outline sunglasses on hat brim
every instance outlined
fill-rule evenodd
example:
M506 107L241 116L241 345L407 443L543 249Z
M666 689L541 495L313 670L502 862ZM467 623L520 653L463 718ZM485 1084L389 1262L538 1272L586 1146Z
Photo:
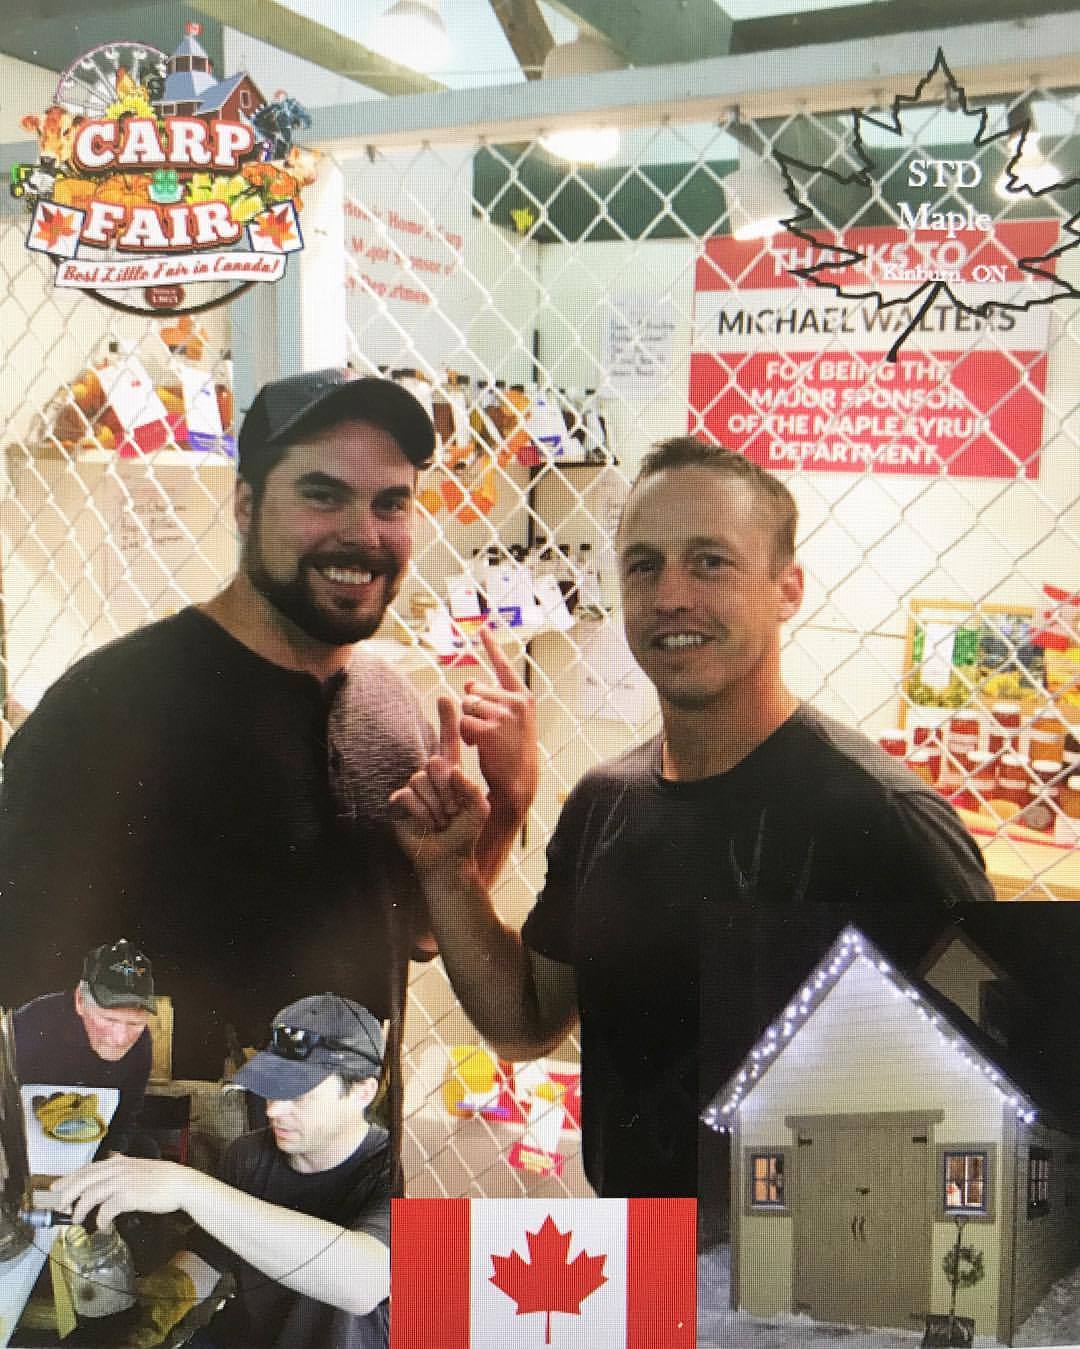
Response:
M316 1048L321 1047L335 1051L356 1054L365 1058L370 1058L368 1053L353 1046L307 1029L282 1025L276 1025L272 1027L267 1049L271 1052L288 1060L301 1061L306 1060Z

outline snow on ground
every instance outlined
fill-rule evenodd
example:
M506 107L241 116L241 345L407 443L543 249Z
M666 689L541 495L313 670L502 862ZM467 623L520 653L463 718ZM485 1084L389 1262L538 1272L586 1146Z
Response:
M1014 1343L1019 1346L1064 1345L1073 1349L1080 1344L1080 1268L1057 1281L1044 1297L1027 1320L1020 1326Z
M726 1244L699 1256L697 1349L918 1349L923 1332L881 1328L871 1329L819 1323L804 1315L784 1314L766 1320L730 1309L730 1250ZM1080 1268L1056 1283L1017 1333L1016 1345L1061 1349L1080 1349ZM976 1336L976 1349L994 1349L998 1342L992 1337Z

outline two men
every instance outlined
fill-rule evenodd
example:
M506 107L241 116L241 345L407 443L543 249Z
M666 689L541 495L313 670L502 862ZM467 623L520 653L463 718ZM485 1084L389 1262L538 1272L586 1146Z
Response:
M21 1083L48 1083L97 1088L118 1088L119 1100L98 1154L125 1153L133 1146L151 1067L152 1049L148 1021L156 1006L150 961L126 939L92 949L84 960L81 980L74 990L43 995L16 1009L13 1015L17 1074Z
M193 1255L218 1270L230 1269L237 1279L238 1295L211 1324L208 1334L216 1349L385 1349L388 1341L390 1206L393 1172L387 1132L366 1118L378 1088L384 1049L381 1028L365 1007L331 993L304 998L275 1015L269 1045L239 1070L235 1082L266 1099L267 1128L238 1138L226 1151L220 1180L176 1163L117 1158L85 1167L53 1184L54 1200L80 1223L96 1207L99 1228L124 1212L186 1212L203 1234L175 1262L198 1277Z
M416 879L389 826L387 798L426 760L434 744L416 695L404 679L363 649L402 582L411 554L416 475L435 452L434 428L419 403L397 384L328 370L280 380L261 389L241 425L235 515L243 546L239 572L218 597L122 638L79 662L51 688L8 746L0 795L0 1003L29 996L26 984L119 929L159 953L158 985L174 1002L174 1065L177 1076L219 1077L230 1023L246 1043L269 1012L315 986L340 988L390 1024L389 1059L396 1065L408 960L433 951ZM461 732L476 747L490 793L490 813L477 849L485 878L493 879L523 821L538 778L531 698L507 661L493 655L498 682L479 686Z
M590 1182L601 1195L694 1195L697 1191L697 1116L723 1063L748 1048L732 1018L753 1001L756 968L770 960L770 940L790 922L842 926L841 905L903 921L904 906L992 899L979 850L947 804L864 737L799 702L784 685L780 665L781 630L803 600L803 575L794 558L796 506L783 484L742 456L678 437L647 455L626 505L617 538L625 631L632 654L659 694L663 729L658 737L585 774L567 801L550 844L546 884L521 933L503 924L491 902L476 849L489 813L484 794L460 771L454 709L442 701L440 751L394 798L400 840L416 861L440 951L457 994L481 1033L508 1059L548 1052L580 1018L584 1161ZM699 1082L699 1059L710 1066Z

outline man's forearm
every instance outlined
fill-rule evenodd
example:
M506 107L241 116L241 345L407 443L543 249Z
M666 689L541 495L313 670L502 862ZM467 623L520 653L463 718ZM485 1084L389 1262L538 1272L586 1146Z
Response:
M489 797L490 812L476 846L476 856L482 882L486 889L494 886L524 824L528 808L492 793Z
M550 1050L561 1039L566 1027L545 1025L536 996L528 956L518 933L503 923L492 904L479 859L475 864L449 867L437 872L421 873L434 932L447 973L464 1010L482 1035L504 1057L511 1060L531 1059Z
M390 1253L383 1243L370 1234L354 1232L324 1220L267 1203L201 1173L193 1172L184 1208L197 1225L269 1278L295 1292L329 1304L354 1315L367 1315L389 1295Z

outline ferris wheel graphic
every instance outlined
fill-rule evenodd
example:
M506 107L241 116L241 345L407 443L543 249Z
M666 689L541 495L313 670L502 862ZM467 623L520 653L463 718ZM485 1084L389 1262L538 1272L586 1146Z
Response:
M71 112L92 119L105 118L110 110L120 106L142 86L150 103L159 101L164 91L167 62L166 53L146 44L122 41L102 44L81 55L61 73L53 99Z

